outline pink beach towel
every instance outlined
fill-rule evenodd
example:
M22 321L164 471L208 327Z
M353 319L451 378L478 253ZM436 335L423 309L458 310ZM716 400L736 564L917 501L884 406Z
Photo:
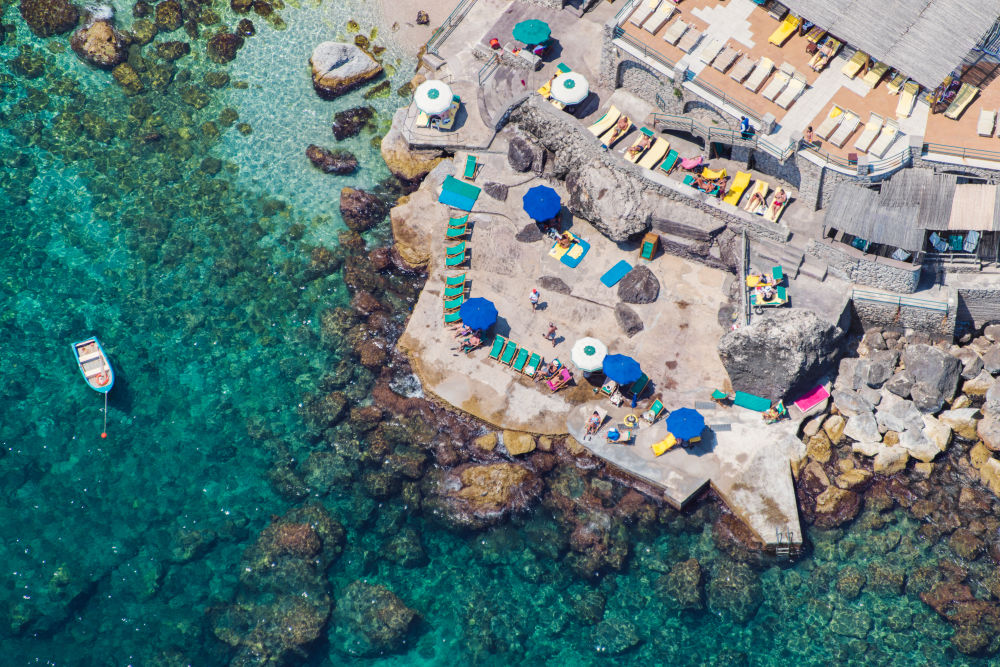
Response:
M829 392L822 385L818 385L814 388L793 402L803 413L807 411L830 396Z
M688 158L682 159L680 165L682 169L687 170L691 170L699 166L703 163L703 156L699 155L699 156L692 158Z

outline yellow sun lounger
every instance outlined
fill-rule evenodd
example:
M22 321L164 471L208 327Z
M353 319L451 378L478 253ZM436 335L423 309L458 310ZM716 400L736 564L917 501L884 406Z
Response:
M550 80L537 89L537 93L546 99L549 99L551 95L551 85L552 81Z
M748 212L754 214L762 214L766 206L766 198L770 190L769 184L762 180L758 179L755 184L750 196L742 208ZM759 201L755 201L754 195L759 195Z
M737 173L727 194L724 196L723 201L734 206L738 205L743 193L749 185L751 181L751 174L744 172L737 172Z
M846 75L848 78L853 79L860 71L864 67L868 64L869 56L865 53L861 51L857 51L851 59L846 63L842 69L842 73Z
M634 163L638 161L639 157L643 155L644 150L632 150L639 148L641 142L646 138L646 134L640 131L640 135L626 151L625 150L624 156L627 161Z
M780 47L784 44L790 36L794 33L801 23L801 19L789 13L779 27L769 36L768 42Z
M726 177L727 175L725 168L718 170L712 170L706 167L703 170L701 175L703 179L710 180L717 180Z
M958 93L944 114L948 119L957 120L965 109L979 93L980 89L967 83L963 83Z
M602 139L602 143L605 148L610 148L629 132L632 127L632 121L626 116L627 125L621 133L615 135L615 130L613 130Z
M678 441L672 434L668 432L666 438L651 445L652 450L655 456L660 456L677 445Z
M880 61L877 61L864 76L863 79L870 87L874 89L886 74L888 71L888 65Z
M646 153L638 163L639 166L644 168L653 169L663 160L669 149L669 141L658 137L651 148L648 149Z
M843 119L844 110L835 104L831 109L827 116L819 126L815 132L816 136L826 140L833 132Z
M605 114L589 127L587 128L595 137L599 137L615 125L621 116L621 113L613 104Z

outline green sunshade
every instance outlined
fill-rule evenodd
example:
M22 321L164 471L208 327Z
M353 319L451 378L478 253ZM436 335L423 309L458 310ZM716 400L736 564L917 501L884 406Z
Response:
M531 19L516 24L513 30L513 37L517 40L530 45L543 44L551 37L551 30L549 26L546 22L535 19Z

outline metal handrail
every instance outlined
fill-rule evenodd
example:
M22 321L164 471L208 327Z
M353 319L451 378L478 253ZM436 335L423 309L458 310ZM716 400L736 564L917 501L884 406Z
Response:
M425 44L425 53L439 56L438 49L443 42L454 30L458 26L476 0L461 0L441 25L432 34Z
M922 145L922 155L932 152L938 153L955 157L983 159L993 161L1000 161L1000 152L969 148L944 144L932 143L927 142Z
M620 26L620 25L628 15L630 15L634 7L641 0L628 0L615 15L615 20L616 26Z
M651 58L656 61L665 66L671 72L676 65L676 63L665 56L654 50L650 50L646 44L626 33L622 27L618 26L614 29L613 37L641 50L643 56Z
M499 67L501 63L499 56L494 53L491 57L479 70L477 74L478 84L481 88L489 78Z
M852 299L881 303L893 304L897 306L905 306L930 310L947 312L949 308L947 302L915 298L857 289L852 289Z
M757 115L757 113L731 97L730 95L706 82L701 78L696 76L691 80L692 83L705 89L718 98L722 99L723 103L735 108L739 110L741 114L752 120L759 126L763 124L761 117Z

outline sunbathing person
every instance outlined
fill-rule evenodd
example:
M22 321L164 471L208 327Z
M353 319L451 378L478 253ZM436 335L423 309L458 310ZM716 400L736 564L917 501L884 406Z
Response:
M596 433L600 427L601 419L598 411L594 411L591 416L587 421L587 428L586 432L588 435L592 435Z
M630 121L627 116L622 115L617 122L611 133L607 138L606 143L609 146L614 143L623 136L630 126Z
M634 158L650 147L652 144L652 140L650 136L644 134L640 140L628 148L627 151L628 156Z
M695 175L692 185L698 189L706 192L712 187L710 182L705 179L700 175Z
M748 202L747 206L747 210L753 211L764 206L765 204L765 200L764 196L759 192L754 192Z
M463 324L460 328L458 328L454 335L455 339L467 337L473 334L473 330L468 326Z
M714 182L718 188L717 190L713 190L718 197L728 189L729 176L722 178ZM712 192L712 190L709 191Z
M565 248L569 248L577 241L568 233L564 232L561 236L558 242L558 246Z
M771 301L775 296L775 289L770 285L766 284L761 287L760 292L761 298L765 301Z
M539 374L538 379L541 380L548 380L555 376L561 366L561 365L557 358L548 364Z
M772 217L776 216L784 204L787 200L787 193L781 188L779 188L775 195L771 205Z
M462 352L467 354L481 346L482 342L480 338L474 334L464 341L461 348Z

